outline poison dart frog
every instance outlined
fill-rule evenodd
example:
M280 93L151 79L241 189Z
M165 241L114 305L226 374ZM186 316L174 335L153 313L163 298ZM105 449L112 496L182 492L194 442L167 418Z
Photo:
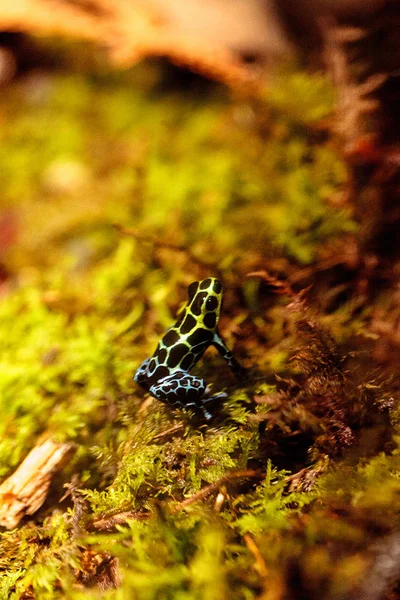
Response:
M200 281L192 282L188 288L188 302L177 322L169 328L159 343L153 355L142 363L134 376L134 380L150 393L154 397L172 407L192 407L202 410L204 415L207 419L211 418L210 413L205 410L204 403L218 398L225 398L226 394L222 393L211 396L204 380L188 373L199 360L210 345L215 347L238 378L242 378L245 372L244 368L237 362L221 337L217 329L222 303L223 291L221 282L217 278L211 277Z

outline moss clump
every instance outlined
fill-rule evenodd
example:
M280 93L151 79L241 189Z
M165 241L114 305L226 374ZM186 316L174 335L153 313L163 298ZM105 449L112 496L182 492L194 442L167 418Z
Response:
M329 143L310 143L302 123L288 108L295 97L310 105L302 116L306 123L331 109L329 89L322 76L287 76L288 88L282 85L270 93L273 109L270 115L256 106L230 103L221 94L204 100L187 95L185 100L174 92L157 93L155 89L140 91L133 74L124 79L115 78L85 78L79 75L57 76L45 74L22 81L3 95L2 108L6 118L1 137L3 206L11 207L23 221L19 242L7 262L13 269L28 264L58 264L62 251L80 264L111 250L117 240L107 227L113 222L145 228L148 232L161 236L166 232L179 243L201 244L204 255L212 253L216 264L241 257L236 248L251 241L252 250L265 252L265 247L304 263L314 260L319 244L354 228L349 210L333 208L326 202L346 181L346 170ZM311 97L303 92L314 88L322 93ZM217 229L218 243L210 241Z

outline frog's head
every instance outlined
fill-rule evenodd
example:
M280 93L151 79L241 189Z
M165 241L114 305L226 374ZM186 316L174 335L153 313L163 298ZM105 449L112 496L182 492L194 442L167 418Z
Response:
M188 289L188 293L189 299L188 303L187 314L191 315L195 320L198 327L203 327L210 330L215 330L219 320L222 303L223 292L221 282L216 278L211 277L201 281L191 283Z

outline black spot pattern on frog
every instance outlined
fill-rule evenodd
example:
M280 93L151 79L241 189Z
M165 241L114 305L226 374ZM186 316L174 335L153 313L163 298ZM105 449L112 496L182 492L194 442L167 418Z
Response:
M197 322L195 318L190 314L188 314L180 327L180 330L181 334L187 334L191 331L197 326Z
M162 348L158 350L157 355L158 360L160 364L164 363L167 357L168 353L166 348Z
M197 356L190 352L190 353L185 356L181 362L180 367L182 370L187 371L191 369L191 368L195 363L197 359Z
M218 307L218 300L216 296L210 296L206 301L206 310L209 311L215 311Z
M177 343L180 338L179 333L172 328L165 335L162 339L162 342L166 345L164 346L170 347Z
M205 391L205 384L203 380L182 371L177 371L156 385L152 387L151 391L157 394L157 397L171 406L177 406L181 407L194 406L201 409L202 403L201 399Z
M191 283L188 288L188 296L189 302L191 302L197 292L197 291L199 287L199 282L196 281Z
M210 312L205 315L203 321L205 326L209 328L210 329L214 329L216 325L216 314Z
M204 343L208 345L213 339L213 333L205 328L197 328L193 333L188 336L187 341L192 347Z
M222 286L221 282L217 279L214 279L213 286L213 291L217 294L221 294L222 292Z
M157 364L157 360L153 357L150 361L148 367L148 371L149 375L152 375L154 372L156 368Z
M174 368L178 366L183 358L189 353L190 349L187 345L183 343L179 343L173 347L170 351L168 359L168 365L170 368Z
M209 278L208 278L204 280L200 283L200 289L202 290L206 290L211 286L212 280Z
M156 369L152 374L148 376L148 380L145 387L149 390L150 386L156 383L165 377L169 375L170 371L169 371L168 367L167 367L163 365L158 365Z
M190 306L190 311L193 315L197 316L201 315L203 303L206 297L207 297L207 293L205 292L200 292L196 294L196 295Z

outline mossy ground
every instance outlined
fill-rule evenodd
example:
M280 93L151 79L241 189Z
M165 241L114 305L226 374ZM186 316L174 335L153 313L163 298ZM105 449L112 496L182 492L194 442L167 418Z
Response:
M359 306L354 295L339 302L337 291L326 298L331 281L321 282L316 265L358 231L350 206L338 201L346 192L347 170L326 130L319 127L332 113L332 91L324 77L293 71L282 74L261 99L231 98L222 89L172 85L159 66L150 63L124 75L34 72L23 76L6 89L0 101L2 239L0 253L3 280L0 307L0 476L6 479L43 434L76 443L75 455L55 479L49 498L37 515L1 537L0 598L155 599L347 598L360 592L375 556L371 546L390 538L398 524L399 460L395 402L388 400L394 391L365 373L364 358L352 359L350 373L325 335L322 325L346 348L360 347L359 337L368 340L368 306ZM220 332L252 375L247 383L238 386L219 357L210 350L198 368L215 390L226 389L230 395L209 425L186 411L173 412L155 400L148 400L131 380L136 367L148 356L185 301L187 284L196 279L218 273L227 290ZM245 275L262 268L286 278L310 268L307 283L315 283L314 300L305 306L295 296L274 294L274 285ZM101 528L98 523L126 511L130 517L123 523ZM186 505L181 503L207 486L220 482L208 495ZM61 501L67 483L71 493ZM297 353L298 367L290 360Z

